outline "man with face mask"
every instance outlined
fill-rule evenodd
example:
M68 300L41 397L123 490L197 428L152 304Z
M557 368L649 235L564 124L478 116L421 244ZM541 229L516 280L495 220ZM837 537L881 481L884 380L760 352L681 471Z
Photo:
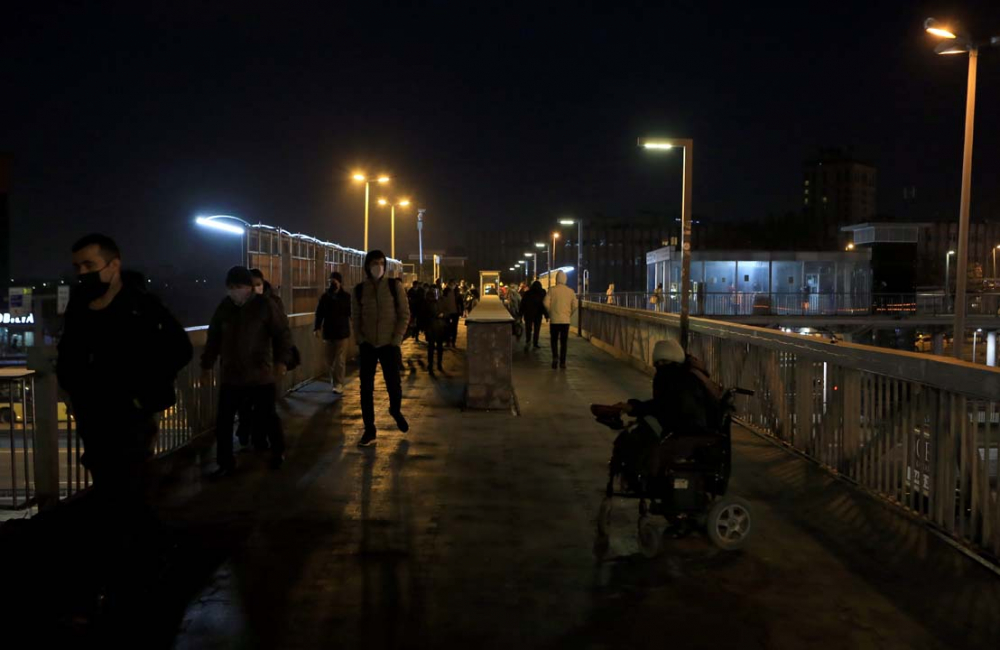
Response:
M367 254L364 263L365 280L356 286L352 294L352 323L360 354L360 386L364 433L358 446L367 446L375 444L376 436L374 405L374 380L376 367L380 364L390 400L390 412L400 430L405 433L409 426L401 411L402 394L400 373L401 357L400 346L409 322L409 306L399 280L386 278L386 257L380 250L373 250Z
M104 573L104 579L130 581L128 573L137 570L132 561L149 554L150 545L141 539L147 534L152 536L155 519L146 507L146 460L151 457L160 413L176 402L174 383L177 372L191 360L192 348L187 332L148 289L140 276L123 271L119 248L110 237L93 233L78 240L72 248L72 262L78 275L65 315L64 328L58 346L57 372L59 383L69 397L77 428L84 447L82 462L94 479L95 527L86 534L100 550L95 562L104 572L121 566L121 575Z
M346 355L351 333L351 298L349 293L343 289L343 278L339 272L333 272L330 277L330 288L321 296L315 315L314 335L323 339L325 343L327 363L330 369L332 393L340 396L343 392Z
M287 320L274 301L253 291L251 273L244 266L230 268L226 278L227 296L220 304L211 320L201 362L204 381L211 381L210 373L221 356L221 374L219 382L219 402L216 429L218 469L212 474L214 478L227 477L235 471L236 465L233 453L233 427L235 414L242 407L252 412L255 425L262 427L270 436L271 468L278 469L284 461L284 440L280 422L275 409L275 383L286 373L291 351L291 335Z

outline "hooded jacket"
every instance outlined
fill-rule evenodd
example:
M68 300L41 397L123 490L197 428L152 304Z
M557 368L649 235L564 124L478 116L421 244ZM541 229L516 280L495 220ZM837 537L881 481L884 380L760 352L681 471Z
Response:
M350 295L342 287L335 293L331 286L320 298L315 315L314 331L322 331L323 340L327 341L342 340L350 337L351 329L351 311L352 303Z
M563 271L558 271L556 278L556 285L545 295L544 305L549 314L551 325L569 325L577 309L576 296L575 292L566 285L568 275Z
M378 348L387 345L400 346L407 329L410 315L407 297L400 281L383 276L377 280L372 277L369 266L373 260L386 258L382 251L372 250L365 256L364 269L366 277L351 293L351 316L354 332L358 345L368 344ZM396 283L394 299L390 283Z

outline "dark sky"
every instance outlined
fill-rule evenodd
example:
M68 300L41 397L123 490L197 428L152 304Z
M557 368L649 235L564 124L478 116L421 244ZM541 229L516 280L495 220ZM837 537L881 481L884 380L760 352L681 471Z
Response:
M845 146L879 166L879 210L900 213L903 185L917 185L919 217L952 218L958 206L967 59L935 56L921 25L927 15L963 17L967 25L1000 35L997 3L843 1L773 9L758 3L681 2L533 3L318 3L315 9L277 3L70 3L5 12L0 49L0 149L15 155L12 242L15 275L52 275L66 270L66 249L76 236L95 229L116 235L132 262L214 270L221 259L236 259L235 241L192 227L195 214L230 213L360 247L364 191L348 180L354 168L397 175L393 193L412 195L428 212L425 245L435 247L460 245L466 231L505 221L519 225L548 223L563 214L627 216L643 209L675 210L679 203L680 164L676 154L653 158L636 149L635 138L648 132L696 139L694 210L701 218L751 220L800 207L801 163L823 146ZM1000 220L1000 53L985 51L980 67L972 218ZM397 216L399 253L415 250L414 216ZM372 244L388 249L388 214L373 211Z

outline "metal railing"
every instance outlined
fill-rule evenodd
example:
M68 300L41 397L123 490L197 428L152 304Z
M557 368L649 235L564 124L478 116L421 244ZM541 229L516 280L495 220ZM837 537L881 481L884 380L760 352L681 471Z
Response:
M997 460L1000 453L1000 370L946 358L829 341L714 320L692 318L689 351L703 360L714 378L724 385L753 389L756 395L737 397L738 416L749 426L780 441L928 523L967 546L1000 557L1000 499L998 495ZM644 367L650 367L652 348L658 340L679 335L679 316L591 302L583 304L582 331L594 343Z
M941 292L887 293L779 293L734 291L721 293L692 293L689 300L691 315L732 317L743 316L886 316L922 315L927 316L950 315L954 313L953 296L946 296ZM584 301L666 313L679 313L681 304L680 295L676 293L665 293L659 296L649 292L617 292L609 296L603 293L590 293L583 296ZM967 295L965 312L969 315L1000 317L1000 293L979 293Z
M0 507L23 508L34 503L46 504L87 489L91 483L90 474L80 461L84 450L70 410L59 394L54 370L52 349L38 370L0 370L0 409L0 484ZM217 378L213 371L210 382L202 383L200 361L207 335L207 326L187 329L194 349L192 361L178 374L176 382L177 404L160 414L159 431L153 447L156 456L163 456L189 445L196 439L214 431L217 405ZM321 341L313 337L313 313L290 315L293 341L300 351L303 364L288 373L277 386L280 393L291 391L325 372L325 360ZM12 379L2 373L20 372L26 376Z

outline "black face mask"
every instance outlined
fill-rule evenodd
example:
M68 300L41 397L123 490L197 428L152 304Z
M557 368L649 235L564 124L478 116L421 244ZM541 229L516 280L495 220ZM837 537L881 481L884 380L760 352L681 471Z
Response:
M78 282L76 286L76 294L89 303L105 295L111 286L109 282L102 281L99 273L105 269L100 270L78 275Z

